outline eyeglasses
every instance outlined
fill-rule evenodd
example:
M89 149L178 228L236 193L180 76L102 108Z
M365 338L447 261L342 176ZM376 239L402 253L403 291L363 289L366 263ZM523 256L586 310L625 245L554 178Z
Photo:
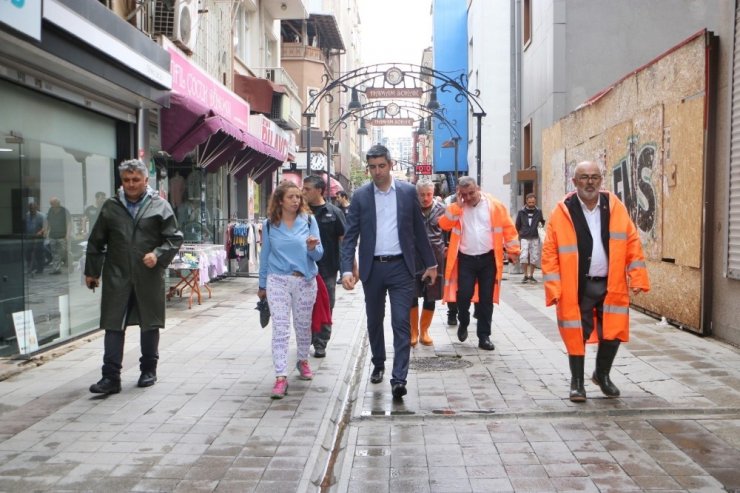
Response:
M580 181L587 182L587 181L591 181L596 182L601 180L602 176L599 174L595 174L593 175L580 175L576 178Z

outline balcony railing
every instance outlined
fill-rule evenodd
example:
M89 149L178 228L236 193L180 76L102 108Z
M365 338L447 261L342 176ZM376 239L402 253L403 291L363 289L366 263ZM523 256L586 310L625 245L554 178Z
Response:
M299 90L297 85L283 67L259 67L257 68L252 68L252 70L257 77L261 77L269 80L275 83L283 85L295 96L299 96Z
M301 58L315 60L321 62L325 62L322 50L319 48L306 45L299 43L283 43L281 47L282 58Z

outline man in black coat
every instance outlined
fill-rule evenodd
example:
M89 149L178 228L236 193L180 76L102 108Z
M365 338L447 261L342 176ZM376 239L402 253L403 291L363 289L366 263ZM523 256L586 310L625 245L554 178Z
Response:
M170 205L148 186L148 168L141 160L127 160L118 167L122 184L117 194L103 203L87 244L85 271L86 285L93 290L99 286L102 272L102 291L100 326L105 332L105 348L102 371L102 379L89 388L92 393L111 394L121 392L121 373L126 326L139 324L141 331L141 350L139 387L147 387L155 384L158 358L159 330L165 324L165 271L183 243L183 234L178 228L176 218Z

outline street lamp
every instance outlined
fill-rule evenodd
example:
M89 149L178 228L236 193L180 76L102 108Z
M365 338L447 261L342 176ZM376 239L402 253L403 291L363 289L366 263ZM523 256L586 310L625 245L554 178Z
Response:
M458 150L460 137L455 136L450 139L443 142L441 145L442 148L454 148L454 175L455 179L454 182L455 188L454 193L456 191L457 183L459 178L458 167Z

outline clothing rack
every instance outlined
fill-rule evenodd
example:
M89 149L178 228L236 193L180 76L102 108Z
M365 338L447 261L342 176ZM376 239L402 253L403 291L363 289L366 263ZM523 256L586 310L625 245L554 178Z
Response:
M229 220L220 220L225 223L224 232L224 243L228 260L227 277L259 277L259 254L261 242L261 229L262 217L257 220L233 217Z

